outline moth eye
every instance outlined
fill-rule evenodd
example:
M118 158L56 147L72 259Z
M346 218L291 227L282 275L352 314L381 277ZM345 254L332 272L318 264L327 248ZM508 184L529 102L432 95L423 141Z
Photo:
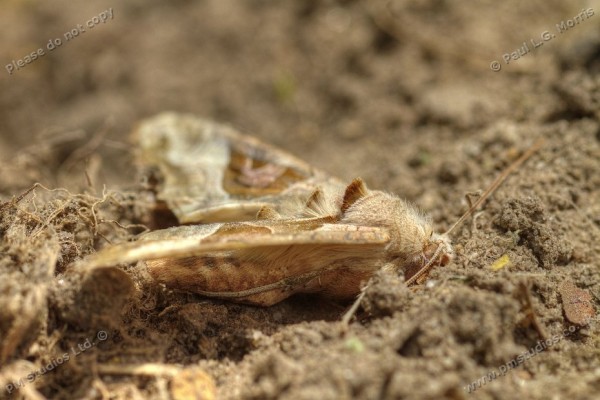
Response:
M440 265L442 266L446 266L451 261L452 257L450 254L446 253L442 253L442 254L440 257Z

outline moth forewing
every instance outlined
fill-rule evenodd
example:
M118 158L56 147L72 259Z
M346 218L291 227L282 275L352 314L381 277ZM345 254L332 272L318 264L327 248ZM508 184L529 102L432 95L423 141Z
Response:
M261 248L212 253L183 259L166 259L152 260L147 262L150 273L157 281L163 283L168 287L192 292L207 296L263 305L271 305L284 299L295 293L322 293L334 298L351 298L356 292L356 288L372 274L383 251L384 245L379 243L330 244L326 243L302 244L295 244L284 246L266 246Z
M317 228L312 220L301 220L299 221L276 221L279 223L263 223L266 221L257 221L253 223L231 223L183 226L154 231L144 235L137 241L111 246L86 258L82 264L89 268L94 268L146 260L164 258L183 258L213 252L251 249L298 245L313 245L317 244L347 247L372 244L381 245L389 241L389 235L385 229L334 224L321 224ZM313 229L306 229L307 225Z
M113 246L87 259L85 266L90 268L142 260L146 260L151 276L168 287L198 293L203 295L262 305L270 305L298 292L325 292L332 297L346 298L353 295L356 286L369 275L382 256L390 239L388 232L383 228L324 222L323 218L315 219L203 225L176 227L149 233L137 242Z

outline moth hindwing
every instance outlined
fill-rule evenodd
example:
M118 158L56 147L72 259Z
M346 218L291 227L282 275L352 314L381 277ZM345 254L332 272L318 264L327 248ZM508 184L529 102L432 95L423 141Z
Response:
M381 268L413 274L424 265L448 263L453 251L446 236L434 234L430 220L410 204L395 196L368 188L360 178L347 185L285 152L225 126L191 116L168 113L160 115L142 123L135 133L139 146L139 160L144 170L153 170L158 176L156 195L175 215L182 225L145 234L138 241L108 247L84 260L83 264L89 268L143 260L154 278L168 287L198 293L205 296L263 305L275 304L295 293L317 293L334 298L346 299L355 297L372 274Z
M167 113L142 122L134 134L139 146L138 159L143 169L157 171L160 181L157 190L158 200L165 202L181 224L220 222L231 222L255 219L258 211L265 206L277 211L281 211L281 207L291 202L308 198L318 187L339 189L343 186L341 182L295 157L283 151L249 136L243 135L229 127L191 116Z

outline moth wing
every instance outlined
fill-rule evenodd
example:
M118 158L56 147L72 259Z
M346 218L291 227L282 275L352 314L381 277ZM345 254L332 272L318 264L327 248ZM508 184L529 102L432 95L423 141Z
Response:
M163 259L174 259L228 252L242 260L249 259L268 262L281 257L277 249L289 249L295 247L312 247L314 257L318 249L324 249L320 262L353 255L365 255L371 250L380 254L390 239L388 231L383 228L334 223L329 223L323 218L315 219L263 221L180 226L151 232L142 236L140 240L111 246L87 257L80 265L86 268L95 268L146 260Z
M340 181L285 152L251 137L239 133L232 128L189 115L165 113L142 122L134 134L139 146L139 160L143 168L158 172L157 199L165 202L181 223L206 223L254 220L258 211L266 206L278 211L283 203L296 199L306 200L319 186L339 190L344 187Z

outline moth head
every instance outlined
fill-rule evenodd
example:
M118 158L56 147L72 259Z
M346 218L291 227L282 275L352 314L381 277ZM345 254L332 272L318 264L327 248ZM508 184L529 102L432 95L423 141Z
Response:
M416 254L405 262L404 269L406 284L410 285L414 283L422 283L430 270L435 267L440 266L445 266L452 260L454 253L450 240L447 235L440 235L434 233L428 241L424 245L421 254Z
M424 255L427 262L432 261L437 261L437 265L441 266L445 266L453 259L454 255L454 251L451 242L450 238L446 235L442 235L434 233L428 243L424 249Z

